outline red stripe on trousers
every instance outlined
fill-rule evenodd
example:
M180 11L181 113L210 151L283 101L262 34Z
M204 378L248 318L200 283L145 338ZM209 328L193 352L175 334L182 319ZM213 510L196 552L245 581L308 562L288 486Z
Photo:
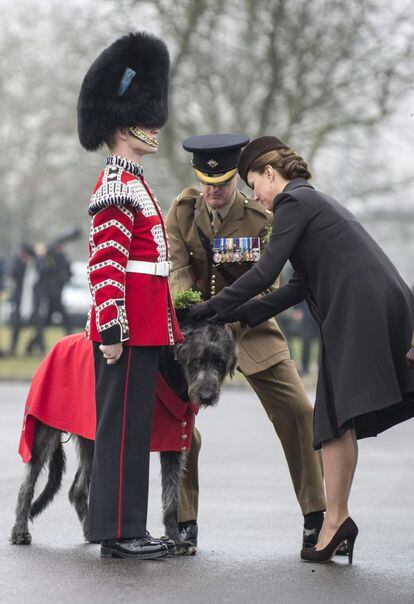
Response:
M118 507L118 518L117 537L120 538L121 536L121 521L122 507L123 485L123 473L124 451L126 420L127 395L128 391L128 384L130 365L131 347L128 346L128 355L126 377L124 391L123 410L122 431L121 435L120 456L119 479Z

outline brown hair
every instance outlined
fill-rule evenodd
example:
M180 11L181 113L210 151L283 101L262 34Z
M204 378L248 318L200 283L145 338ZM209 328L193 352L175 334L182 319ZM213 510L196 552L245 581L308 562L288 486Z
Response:
M270 151L256 158L249 167L249 171L254 171L263 174L266 166L269 165L276 169L281 176L287 180L291 180L299 177L309 180L312 176L307 163L307 162L291 148L279 149Z
M112 153L112 151L116 144L116 130L114 130L106 137L105 141L104 141L110 153Z

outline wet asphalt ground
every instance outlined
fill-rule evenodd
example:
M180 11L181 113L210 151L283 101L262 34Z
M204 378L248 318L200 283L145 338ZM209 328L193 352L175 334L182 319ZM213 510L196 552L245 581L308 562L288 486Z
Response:
M249 389L226 389L217 408L199 412L198 424L203 436L203 447L200 459L201 490L199 551L196 557L178 557L156 561L101 560L98 546L84 543L75 513L66 497L75 468L73 444L67 443L68 467L61 493L32 527L33 545L13 546L8 543L17 492L24 468L16 452L25 398L29 384L2 384L0 388L0 453L2 476L0 483L0 603L92 603L217 604L225 603L326 604L406 604L414 602L414 421L406 422L383 435L360 443L360 458L351 501L352 514L360 529L355 548L354 565L350 568L343 559L324 565L305 564L299 558L302 523L281 447L259 402ZM151 483L148 528L155 535L162 535L158 457L154 453L151 463Z

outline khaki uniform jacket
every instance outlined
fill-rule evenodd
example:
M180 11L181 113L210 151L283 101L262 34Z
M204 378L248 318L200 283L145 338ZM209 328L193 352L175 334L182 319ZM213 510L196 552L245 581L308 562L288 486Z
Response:
M242 193L237 191L234 203L218 231L214 235L209 214L200 192L193 188L187 188L174 200L167 214L166 223L169 240L172 268L170 283L172 294L192 288L200 290L206 300L229 284L213 265L200 239L197 229L198 226L211 241L217 237L262 237L267 226L272 224L273 214L267 210L259 203L248 198ZM272 319L255 328L241 328L237 323L235 329L239 350L239 367L244 375L251 375L263 371L285 359L290 358L286 341L275 320ZM226 269L236 279L250 268L252 263L244 262L226 264Z

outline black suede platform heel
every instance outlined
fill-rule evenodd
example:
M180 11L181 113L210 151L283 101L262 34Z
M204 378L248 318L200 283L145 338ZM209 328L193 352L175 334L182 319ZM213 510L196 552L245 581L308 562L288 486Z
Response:
M301 552L301 559L308 562L323 563L329 562L343 543L347 543L348 547L348 556L349 564L352 564L353 560L353 554L355 541L358 534L358 528L354 521L349 516L340 526L326 547L318 551L315 547L303 549Z

